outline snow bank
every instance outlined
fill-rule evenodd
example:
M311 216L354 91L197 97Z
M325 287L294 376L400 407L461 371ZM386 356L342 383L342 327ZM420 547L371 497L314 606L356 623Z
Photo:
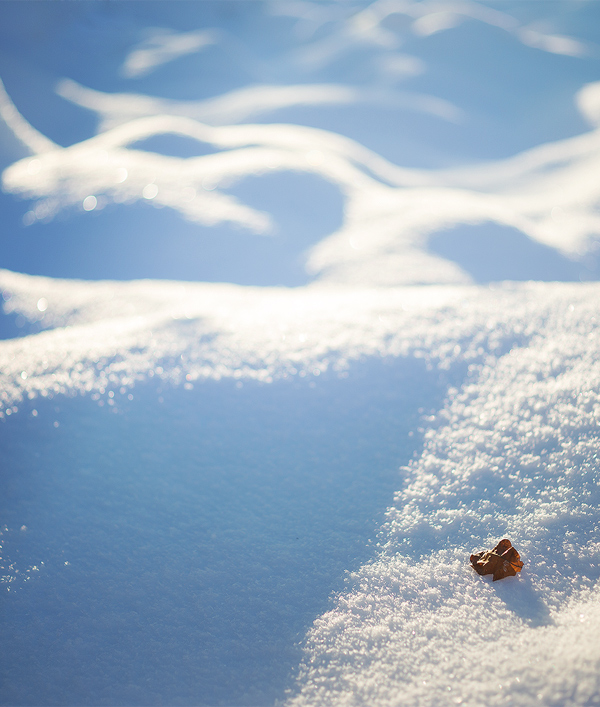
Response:
M493 291L486 288L437 286L385 289L355 289L317 285L301 289L253 288L216 284L139 281L126 283L62 281L1 271L0 280L6 310L47 329L39 334L0 342L3 385L3 410L17 406L22 399L60 392L74 394L105 389L107 378L122 386L130 386L152 372L176 382L208 378L245 377L268 381L305 371L304 375L332 369L342 372L350 362L369 356L411 356L423 358L442 369L484 361L486 356L508 350L515 339L533 335L536 323L528 319L538 285L505 286ZM589 286L563 286L567 292L583 297Z
M51 219L61 210L76 207L90 212L111 202L130 203L141 200L172 209L185 218L203 225L233 224L260 235L268 234L273 226L269 215L242 202L226 190L243 177L288 171L316 175L338 187L345 200L343 227L317 244L308 252L307 271L320 282L360 286L469 283L471 278L455 259L437 257L429 246L432 236L457 225L494 223L518 230L526 240L549 246L575 262L595 254L600 220L596 209L600 190L593 177L600 163L600 130L530 149L507 160L453 170L420 170L397 167L354 141L328 131L287 124L211 126L182 115L162 114L136 118L65 149L48 143L17 112L0 84L0 111L8 124L15 124L23 141L28 141L34 156L18 161L2 172L3 190L38 202L24 217L25 224ZM191 158L171 157L135 148L135 142L166 133L213 145L217 153ZM580 109L589 115L595 99L591 87L583 90ZM296 100L303 101L302 90Z
M535 287L537 298L521 310L519 327L523 336L508 352L473 371L463 389L451 395L445 408L428 420L425 451L407 469L407 479L381 531L379 555L354 575L333 609L318 620L309 635L300 683L301 692L290 704L377 704L381 705L506 704L584 705L592 703L600 689L600 647L594 637L600 628L597 581L600 574L598 463L598 438L600 423L600 372L597 325L600 314L593 288ZM509 537L526 563L521 575L493 584L475 574L467 562L472 551L493 546L500 537Z
M244 124L246 119L283 108L397 101L448 122L466 119L466 112L442 98L392 91L385 80L426 71L424 61L395 52L408 36L425 38L473 21L516 43L573 59L590 54L588 44L472 2L379 0L364 7L277 2L271 12L291 16L306 40L286 53L285 61L303 76L323 70L358 48L375 48L382 88L374 92L322 78L318 84L246 87L223 96L187 103L131 94L105 94L65 81L58 93L100 115L103 132L65 148L51 141L21 116L0 83L0 116L29 156L3 170L3 191L34 201L23 223L46 222L64 210L94 211L143 200L205 226L229 222L261 238L273 228L269 215L227 192L238 179L290 171L316 175L336 186L345 200L343 224L306 254L312 285L295 289L159 281L103 282L64 281L0 271L5 317L19 317L25 336L0 341L0 411L11 473L18 504L2 533L30 540L29 554L54 555L49 584L26 595L12 554L1 580L15 599L15 644L9 646L15 698L70 704L84 674L94 701L147 704L149 699L193 704L201 685L205 700L260 704L277 700L297 658L293 642L307 626L302 661L287 705L588 705L600 695L599 525L598 456L600 401L599 285L531 282L475 285L456 244L435 251L435 238L457 227L502 226L563 258L565 279L590 279L598 247L600 142L598 83L585 85L574 100L592 127L587 133L526 149L508 159L454 169L405 169L336 132L291 124ZM121 71L132 79L222 43L213 30L178 33L153 30L125 58ZM493 584L468 567L469 555L507 536L526 562L522 574ZM185 159L139 149L145 139L172 134L209 146L214 153ZM406 465L385 482L398 485L369 559L368 530L391 496L368 492L401 456ZM405 363L398 379L367 371L357 387L345 388L350 372L364 363ZM389 414L403 420L385 431L407 438L378 451L372 445ZM328 591L359 555L346 585L322 614ZM341 536L351 536L363 554L336 552ZM318 558L335 558L335 570L323 573ZM37 625L28 620L31 605L44 614ZM433 412L416 404L420 385ZM251 389L243 403L224 394ZM18 516L29 513L37 528L31 532ZM137 414L117 418L131 402ZM307 389L323 396L307 403ZM44 670L28 659L35 650ZM60 651L54 646L68 624ZM140 565L130 568L130 548ZM335 388L337 410L328 409ZM525 261L524 248L510 256Z
M331 373L341 377L353 361L384 357L423 358L431 370L449 371L465 385L450 390L443 409L423 420L425 450L405 470L406 481L381 531L376 557L354 573L333 609L317 620L308 635L296 692L289 704L506 704L587 704L598 691L600 651L595 640L600 621L596 583L599 573L597 444L600 414L599 287L595 284L526 283L490 287L422 287L362 290L316 286L293 290L163 282L75 283L4 273L0 282L11 309L34 320L43 297L45 332L0 343L3 415L14 414L24 400L85 393L102 403L122 385L129 390L150 376L190 387L205 379L274 381ZM526 563L521 575L492 585L467 566L469 553L492 545L503 536L510 537Z

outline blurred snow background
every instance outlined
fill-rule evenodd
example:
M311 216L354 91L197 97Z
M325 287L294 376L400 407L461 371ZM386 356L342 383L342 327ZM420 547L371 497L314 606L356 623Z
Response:
M2 704L394 705L503 704L588 705L600 701L598 490L599 385L598 296L600 121L598 5L592 2L460 2L452 0L345 2L44 3L0 4L0 156L2 175L0 397L2 590ZM522 574L493 585L468 569L469 554L508 535L526 563Z

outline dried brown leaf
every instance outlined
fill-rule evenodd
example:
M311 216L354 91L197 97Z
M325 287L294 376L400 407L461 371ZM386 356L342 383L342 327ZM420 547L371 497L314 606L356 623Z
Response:
M471 555L470 560L473 567L480 575L493 574L493 581L510 576L514 576L521 571L523 564L517 551L512 545L509 539L504 538L490 551L484 551Z

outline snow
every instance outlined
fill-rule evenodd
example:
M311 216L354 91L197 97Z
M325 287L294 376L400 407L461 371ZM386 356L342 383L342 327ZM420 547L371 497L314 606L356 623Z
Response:
M515 699L520 704L589 704L598 694L599 647L582 626L594 632L598 625L598 432L600 409L597 340L597 295L583 296L554 287L538 292L512 333L515 342L508 352L480 368L437 414L428 417L424 453L406 469L405 487L398 493L380 534L380 555L353 575L350 589L339 598L334 609L319 619L308 636L308 659L302 673L303 693L293 704L503 704ZM476 577L467 566L469 551L493 545L501 537L510 537L526 561L522 575L494 584Z
M199 51L216 41L215 33L210 31L203 31L184 33L175 33L167 28L157 28L148 32L147 38L131 50L121 68L121 73L128 78L136 78L151 72L161 65L174 60L182 56Z
M400 169L350 139L324 131L300 126L278 124L213 127L184 116L161 114L134 119L66 149L54 146L11 165L2 175L3 190L39 201L24 217L27 225L52 218L62 210L79 205L88 212L99 203L131 203L144 199L179 212L183 217L204 225L230 223L265 236L274 228L268 214L252 208L222 190L244 177L289 171L316 175L337 186L345 199L345 218L341 228L314 246L308 256L307 270L322 281L343 284L380 285L469 282L463 270L449 260L437 258L427 248L431 236L461 224L492 223L514 228L533 241L555 248L574 261L594 252L600 222L595 206L600 196L599 187L591 176L598 171L600 136L599 129L558 142L539 146L506 160L455 170L430 170ZM141 140L163 134L180 135L214 146L222 151L194 158L177 158L126 147ZM592 114L596 92L591 84L582 89L580 103L586 115ZM14 108L6 94L0 108L14 124ZM20 125L22 134L34 130ZM40 140L31 143L32 151Z
M343 202L340 227L305 242L305 284L293 287L150 279L65 279L2 268L0 338L1 555L3 704L402 705L588 705L600 702L599 585L600 285L597 276L600 131L594 43L559 14L541 22L531 6L494 7L471 2L381 0L355 4L291 2L244 6L242 63L268 78L188 100L154 96L143 82L207 57L230 50L237 20L219 20L210 8L200 25L169 29L155 17L113 61L119 90L77 76L60 79L55 90L72 110L92 112L99 132L65 145L28 121L7 86L0 84L0 116L21 154L2 171L3 199L26 198L22 235L82 219L103 219L112 208L163 207L172 228L235 226L253 243L278 237L276 217L239 185L251 178L271 184L289 172L331 187ZM544 56L546 79L558 65L573 71L573 123L544 140L518 137L527 146L470 160L438 155L433 165L404 166L368 147L371 129L324 118L327 110L394 109L468 136L480 114L458 90L439 91L424 79L437 60L434 43L453 36L475 38L475 27L504 56ZM508 536L525 563L521 574L493 583L469 567L470 553L488 548ZM249 49L284 26L290 43L278 56L287 78L279 84ZM374 81L352 83L341 69L368 50ZM167 136L187 139L201 154L175 156L147 146ZM394 81L416 81L417 90L397 90ZM429 135L415 128L417 148ZM300 120L313 109L323 120Z
M423 361L435 377L443 373L460 387L449 388L445 403L422 420L425 448L403 471L404 483L382 525L374 558L354 572L333 608L318 619L310 631L293 704L443 704L449 696L469 704L502 704L506 693L526 704L585 704L598 692L597 587L599 555L597 441L600 411L600 354L597 333L598 285L538 283L497 287L434 287L367 290L315 287L296 291L178 283L65 283L5 273L1 284L19 311L32 316L43 293L53 328L37 335L1 342L4 414L41 398L85 393L119 410L148 374L204 393L203 380L283 382L310 380L320 386L321 375L349 376L357 362L376 356L386 360ZM492 585L468 568L468 554L509 536L527 563L520 576ZM277 533L284 533L289 521L280 521ZM282 497L272 500L281 513ZM373 469L363 470L366 484Z

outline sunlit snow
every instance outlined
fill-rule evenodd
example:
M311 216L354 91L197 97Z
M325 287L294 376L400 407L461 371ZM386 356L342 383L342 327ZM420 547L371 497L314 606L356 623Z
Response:
M593 5L391 0L345 3L269 2L157 5L144 22L127 3L76 10L75 20L56 15L73 38L89 20L99 38L127 37L99 72L76 69L78 38L39 80L56 103L46 124L41 95L18 93L23 81L0 56L2 182L7 262L1 262L0 441L2 452L1 590L4 608L1 704L398 705L589 705L600 701L599 588L600 289L597 262L600 240L600 88ZM190 226L204 239L245 238L249 249L279 240L306 280L201 281L119 278L102 263L93 278L48 276L61 264L36 260L45 234L108 242L113 224L126 223L118 238L131 239L144 212L156 215L158 236L144 220L139 260ZM510 538L526 564L518 576L492 583L469 568L470 552L493 546L502 537ZM341 196L340 222L293 211L284 199L307 183ZM516 103L533 90L518 73L531 64L549 86L560 68L561 88L541 90L532 121ZM282 210L306 236L301 246L285 240L275 208L283 198ZM524 63L496 86L491 74L518 56ZM6 3L6 23L24 23L18 3ZM71 140L60 110L83 121ZM234 249L214 252L232 264L247 257ZM49 57L59 40L49 33L43 46ZM19 250L18 241L38 235L34 248ZM203 63L222 74L215 86ZM129 258L119 247L106 262ZM247 184L266 184L267 196ZM507 128L497 110L514 120Z

